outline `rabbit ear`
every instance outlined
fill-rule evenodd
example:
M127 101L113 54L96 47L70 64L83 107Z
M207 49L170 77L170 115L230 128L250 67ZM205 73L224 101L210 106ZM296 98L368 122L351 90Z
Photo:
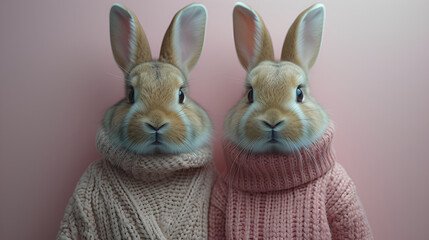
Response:
M187 76L188 74L196 64L201 54L204 43L207 18L207 11L203 4L191 4L176 13L166 32L162 43L160 55L160 61L169 63L176 66Z
M110 36L112 49L115 60L122 70L127 73L135 66L140 63L150 61L152 60L149 44L145 34L138 20L133 13L124 6L120 4L114 4L111 9L110 14Z
M285 39L282 51L281 60L290 61L302 67L306 72L312 67L316 60L320 49L323 33L325 14L325 9L324 5L319 3L312 6L301 13L294 22L290 28Z
M270 35L264 24L263 20L255 11L245 4L240 2L237 2L234 7L233 14L233 23L235 44L238 57L243 67L248 71L264 60L274 61L274 54Z

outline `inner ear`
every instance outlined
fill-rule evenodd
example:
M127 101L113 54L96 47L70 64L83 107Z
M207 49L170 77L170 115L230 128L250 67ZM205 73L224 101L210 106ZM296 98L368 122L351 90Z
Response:
M301 57L303 61L307 62L308 68L311 68L315 61L318 55L320 49L321 41L323 33L324 13L323 8L319 8L315 10L308 13L303 20L299 29L299 33L301 37L302 44L299 44L303 47L300 49L301 53Z
M281 60L289 61L293 62L303 68L307 72L314 64L318 56L321 44L323 33L325 14L325 9L323 4L315 4L301 13L296 19L289 30L283 45Z
M148 41L142 28L137 18L131 11L121 4L114 4L111 9L110 14L110 35L112 51L116 62L124 72L128 73L136 64L144 62L151 61L152 59Z
M207 17L207 12L205 7L200 4L191 4L178 12L173 19L164 37L161 49L160 57L160 61L166 62L177 66L186 76L196 64L201 54L204 43Z
M274 54L270 35L261 17L251 8L243 3L239 2L234 6L233 15L233 20L234 38L237 54L241 64L247 71L249 71L261 62L267 60L274 61Z
M234 33L235 39L240 41L236 41L236 45L237 53L241 54L241 59L243 66L248 66L252 64L251 62L255 59L255 53L259 46L256 46L255 38L260 39L261 32L260 26L257 26L256 21L259 21L255 15L250 15L238 10L234 16Z
M180 60L184 61L188 61L192 60L193 56L196 55L201 43L199 42L201 37L203 38L205 37L200 35L203 33L199 30L205 27L205 17L201 12L195 11L187 11L186 13L182 13L178 21L178 25L176 29L176 34L177 36L174 47L179 51Z

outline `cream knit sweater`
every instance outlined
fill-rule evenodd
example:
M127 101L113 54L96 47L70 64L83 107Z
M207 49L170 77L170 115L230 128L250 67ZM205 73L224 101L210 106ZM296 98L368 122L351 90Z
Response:
M207 233L208 205L214 176L211 147L207 146L192 153L187 153L176 155L138 155L128 152L121 148L115 148L110 142L104 129L100 128L97 134L97 147L103 158L92 163L85 172L79 181L65 211L64 217L61 223L57 239L207 239Z

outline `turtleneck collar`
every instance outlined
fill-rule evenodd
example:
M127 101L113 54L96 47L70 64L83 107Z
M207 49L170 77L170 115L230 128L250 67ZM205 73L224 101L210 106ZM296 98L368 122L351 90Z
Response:
M271 153L257 154L247 152L228 141L224 142L224 148L227 167L226 181L234 187L243 191L256 192L265 192L289 189L307 183L320 177L333 167L335 155L331 145L334 130L331 124L319 140L310 146L301 149L295 152L286 154L282 153Z
M114 146L110 140L106 131L103 127L100 127L97 133L96 140L97 149L101 155L113 165L121 168L126 172L133 175L137 179L151 181L163 179L174 174L176 171L201 167L212 161L212 151L210 146L204 146L190 153L172 154L152 154L144 155L138 154L128 151L121 147Z

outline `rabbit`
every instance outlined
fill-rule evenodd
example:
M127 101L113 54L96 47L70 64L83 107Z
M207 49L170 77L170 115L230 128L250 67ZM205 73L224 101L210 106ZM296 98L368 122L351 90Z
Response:
M215 177L210 140L212 129L212 123L206 111L189 97L188 76L200 57L204 44L207 16L207 9L201 4L191 4L176 13L164 36L158 61L152 58L147 38L136 16L127 8L120 4L113 4L110 13L110 37L112 50L115 61L124 74L125 86L125 97L107 110L96 138L97 148L103 158L91 164L80 179L68 204L57 238L64 239L207 239L208 210L211 189Z
M247 73L244 95L228 113L224 121L225 135L224 151L227 171L217 179L212 192L209 214L209 239L374 239L364 210L356 193L356 187L342 166L335 161L335 155L331 145L333 134L333 126L327 114L311 95L309 87L308 73L317 59L321 45L325 18L325 5L315 4L303 11L292 24L285 38L280 61L275 61L271 37L260 15L254 9L243 3L239 2L234 5L233 16L233 24L235 45L239 61Z
M115 5L110 15L111 41L115 60L124 73L126 86L126 97L107 111L103 121L103 125L114 143L139 154L158 153L174 153L190 152L209 142L212 129L212 124L205 110L190 98L188 89L187 76L197 62L203 48L206 23L205 13L203 5L197 5L187 8L185 13L179 12L173 20L164 37L159 60L153 61L146 37L136 17L130 12L124 11ZM132 16L131 20L126 16Z

